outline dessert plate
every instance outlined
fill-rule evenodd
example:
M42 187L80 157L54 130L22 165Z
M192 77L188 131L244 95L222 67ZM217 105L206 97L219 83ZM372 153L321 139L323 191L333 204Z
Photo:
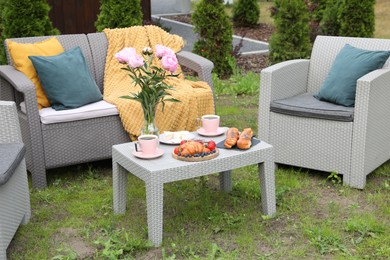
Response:
M145 154L141 152L133 151L132 154L136 157L143 159L152 159L157 158L163 155L164 154L164 150L159 148L157 148L156 152L153 154Z
M204 128L199 128L197 131L197 133L203 136L209 136L207 137L218 136L224 134L226 131L226 127L218 127L217 131L215 132L206 132Z
M190 162L196 162L210 160L217 157L219 154L219 149L216 149L215 152L209 155L201 157L201 156L196 157L192 156L190 157L179 156L174 153L174 151L172 151L172 157L178 160Z
M189 133L183 136L180 136L180 138L173 138L169 140L166 140L167 138L165 134L164 133L159 135L159 141L162 143L166 144L170 144L174 145L181 144L179 143L183 140L191 140L195 138L195 135L191 133Z

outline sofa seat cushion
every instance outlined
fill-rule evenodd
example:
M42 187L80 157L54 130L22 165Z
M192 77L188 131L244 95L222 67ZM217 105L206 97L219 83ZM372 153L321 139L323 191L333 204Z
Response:
M276 100L271 102L270 110L273 112L296 116L315 118L339 121L352 122L354 115L354 107L347 107L323 101L317 99L310 93L305 93L299 95L284 99Z
M0 143L0 186L6 184L7 182L12 176L16 169L23 159L25 155L26 149L23 143Z
M65 110L57 111L50 107L39 110L40 117L43 124L49 124L75 121L95 118L107 116L118 115L118 111L115 105L109 103L103 100L96 102L77 108ZM22 112L26 113L25 103L23 102L20 104Z

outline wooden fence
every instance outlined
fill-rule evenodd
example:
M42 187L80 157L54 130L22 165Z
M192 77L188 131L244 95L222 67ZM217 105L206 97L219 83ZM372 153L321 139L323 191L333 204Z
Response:
M100 1L98 0L48 0L48 4L52 7L51 8L49 15L53 23L53 26L60 30L61 34L87 33L96 32L96 29L94 24L97 19L99 13ZM141 0L142 9L144 16L144 20L150 21L151 10L150 0Z

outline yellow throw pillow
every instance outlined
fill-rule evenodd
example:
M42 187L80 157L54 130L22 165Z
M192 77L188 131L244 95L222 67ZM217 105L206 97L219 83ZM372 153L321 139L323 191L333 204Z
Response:
M35 43L18 43L7 39L8 48L11 57L15 68L25 74L33 83L36 89L37 100L39 109L46 107L50 107L50 103L46 96L44 91L42 87L35 69L31 61L28 57L31 56L50 56L57 55L65 51L57 38L53 37L43 41Z

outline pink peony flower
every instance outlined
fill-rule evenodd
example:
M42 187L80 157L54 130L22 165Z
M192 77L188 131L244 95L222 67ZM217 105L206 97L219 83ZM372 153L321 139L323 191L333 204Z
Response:
M119 52L114 55L117 60L121 63L123 64L128 63L131 56L136 55L136 50L133 48L124 48Z
M175 55L174 51L171 49L162 45L156 45L156 57L160 59L165 56L168 55Z
M128 61L128 65L133 68L137 68L142 66L144 65L144 61L143 57L137 54L133 54L135 55L131 55Z
M170 73L174 73L177 70L178 66L178 61L175 55L173 54L169 54L171 55L164 55L161 60L162 67L166 70L172 72Z

